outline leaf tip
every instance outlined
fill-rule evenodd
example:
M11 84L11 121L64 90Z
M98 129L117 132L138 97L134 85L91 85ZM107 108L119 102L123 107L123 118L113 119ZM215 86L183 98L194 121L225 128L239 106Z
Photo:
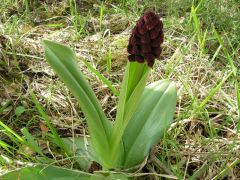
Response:
M42 43L45 48L47 46L52 43L50 42L52 41L45 39L41 41L43 42Z

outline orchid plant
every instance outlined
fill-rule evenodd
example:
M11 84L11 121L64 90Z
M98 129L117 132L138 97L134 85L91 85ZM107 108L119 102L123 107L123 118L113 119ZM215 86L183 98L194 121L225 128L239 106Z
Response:
M160 80L146 86L149 74L154 64L156 58L159 58L161 51L161 45L163 42L163 24L158 15L152 12L146 12L137 22L132 32L127 49L129 54L128 61L122 83L117 108L116 118L114 122L109 121L104 113L102 108L96 96L81 72L77 67L75 54L70 48L60 44L46 40L43 41L46 59L56 73L69 89L78 101L81 108L86 118L89 130L90 137L89 141L95 155L92 155L92 159L100 164L104 170L124 170L138 166L146 159L149 154L151 147L158 142L173 120L173 116L176 104L177 93L176 88L174 83L168 80Z
M139 164L146 158L153 144L157 143L164 132L171 123L176 104L176 88L173 82L166 80L160 80L146 86L148 76L150 71L154 64L154 59L159 57L161 52L161 45L163 41L163 24L158 15L152 12L146 12L138 21L132 32L127 49L129 53L127 66L122 83L117 110L116 118L113 123L108 120L103 111L100 104L91 88L78 68L75 61L75 55L71 49L63 45L46 40L44 40L45 53L47 61L77 99L81 108L85 115L91 138L91 143L97 156L97 161L102 165L104 169L125 169L130 168Z

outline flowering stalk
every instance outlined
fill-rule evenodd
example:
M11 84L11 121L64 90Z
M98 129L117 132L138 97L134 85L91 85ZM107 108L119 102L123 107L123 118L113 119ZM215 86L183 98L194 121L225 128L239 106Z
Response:
M160 46L163 41L163 30L162 32L163 25L158 15L152 12L146 12L137 22L136 26L133 28L131 36L129 40L128 51L130 55L128 56L129 62L126 69L123 82L119 100L116 119L110 143L111 154L110 155L111 161L115 166L119 166L119 162L121 164L122 155L124 150L121 140L124 132L129 122L129 121L137 107L141 96L144 90L150 70L154 63L154 59L159 57L161 52L161 48Z

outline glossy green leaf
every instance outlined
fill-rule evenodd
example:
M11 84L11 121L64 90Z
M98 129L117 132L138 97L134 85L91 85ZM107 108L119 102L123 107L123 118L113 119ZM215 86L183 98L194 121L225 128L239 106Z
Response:
M126 116L127 112L132 111L134 111L137 105L138 100L141 96L146 85L147 78L149 73L149 68L146 64L134 62L128 62L124 77L122 84L119 100L116 119L117 123L123 124L127 122ZM134 94L136 99L137 97L135 104L129 104L129 99L131 102Z
M99 102L96 97L93 91L78 68L77 64L75 60L75 55L71 49L63 45L49 41L45 40L44 43L45 51L45 55L47 60L51 66L61 79L63 81L79 102L81 108L85 115L88 124L91 137L92 143L98 155L101 159L102 165L108 167L110 162L106 162L108 158L109 154L109 139L111 131L111 125L105 116Z
M116 167L118 167L121 162L122 157L124 152L121 140L125 129L130 119L137 107L141 96L143 92L146 85L147 79L149 72L150 69L146 64L134 62L128 62L123 81L119 99L116 119L112 134L110 143L111 151L111 158L112 162L116 169Z
M21 180L126 180L128 179L125 175L121 174L99 174L101 173L95 174L85 173L85 172L74 170L62 168L56 166L46 165L37 165L35 166L27 167L15 170L7 173L1 176L0 177L1 180L16 180L14 179Z
M141 163L148 154L152 145L158 142L161 137L166 129L168 128L171 123L173 118L173 114L176 106L176 98L177 96L175 84L166 80L161 80L147 86L140 101L140 103L136 111L130 120L128 126L127 126L123 136L123 144L125 152L125 155L122 166L124 168L128 168L132 167Z
M84 172L67 169L54 166L50 166L36 165L38 166L28 167L12 171L1 176L0 175L0 179L5 180L12 180L16 179L21 180L80 180L78 179L85 180L90 180L90 179L92 175Z

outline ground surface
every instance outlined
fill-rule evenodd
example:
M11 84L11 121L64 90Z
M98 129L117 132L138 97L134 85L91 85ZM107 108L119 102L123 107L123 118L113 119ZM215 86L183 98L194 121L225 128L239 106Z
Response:
M142 15L145 10L153 10L161 16L164 24L165 39L161 56L152 70L149 82L164 78L168 78L176 82L178 89L178 101L173 123L165 138L155 146L147 163L141 172L151 174L140 177L149 179L160 178L160 174L171 175L180 179L188 178L211 179L240 179L240 124L239 120L240 98L238 85L240 72L240 2L236 0L216 0L208 1L204 0L192 1L188 0L152 1L107 1L104 5L97 1L63 1L17 1L3 0L0 7L0 120L17 133L21 135L21 128L26 127L36 138L46 154L50 154L57 162L61 157L55 148L50 146L45 135L49 130L34 104L30 90L34 93L50 118L52 123L62 137L78 136L87 133L87 129L83 115L76 101L64 85L53 72L45 60L41 43L44 38L67 44L73 48L77 54L79 67L86 76L100 101L106 114L110 119L114 120L117 102L117 98L112 92L85 64L83 58L88 62L110 81L115 88L119 90L127 58L126 48L131 31L137 19ZM9 170L23 166L22 162L34 162L34 160L25 158L34 154L23 145L20 149L15 141L4 134L4 127L0 131L0 166L0 174ZM62 166L71 167L72 161L60 161ZM4 148L3 141L11 147L10 153Z

